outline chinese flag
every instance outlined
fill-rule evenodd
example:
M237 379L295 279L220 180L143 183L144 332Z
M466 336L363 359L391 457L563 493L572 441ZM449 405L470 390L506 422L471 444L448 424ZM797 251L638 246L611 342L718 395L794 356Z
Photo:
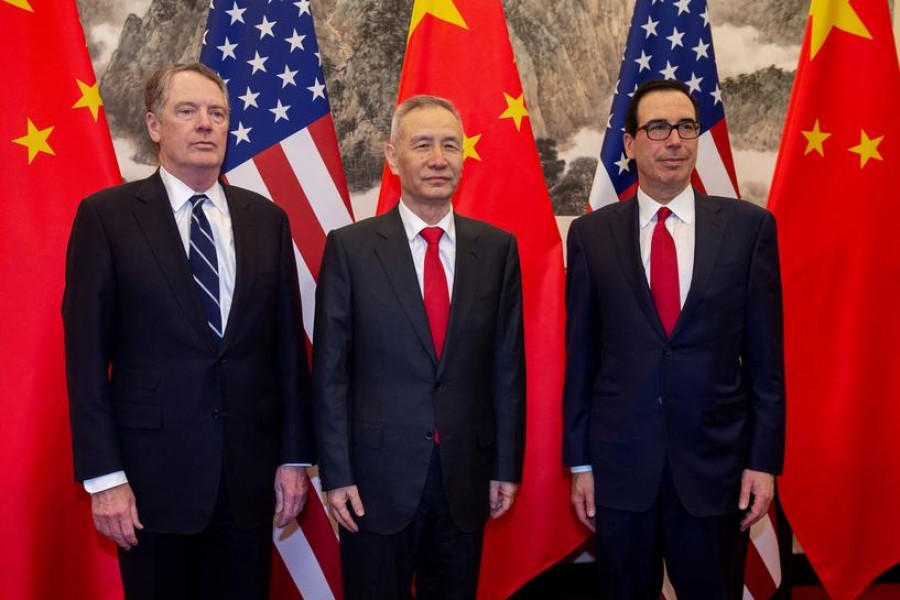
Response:
M887 3L881 0L813 0L769 202L778 220L784 292L787 398L787 456L779 491L789 520L814 569L833 600L856 598L871 580L900 560L900 297L900 234L895 226L898 222L897 174L900 169L900 74Z
M3 90L0 94L0 175L5 191L0 216L0 303L0 354L4 363L0 372L0 455L2 459L0 505L0 584L4 598L13 600L69 598L90 600L122 597L113 544L100 539L93 526L88 495L74 482L65 384L61 309L66 245L78 201L89 193L121 181L102 109L102 104L74 0L0 0L0 56L4 57Z
M587 532L576 520L570 502L570 478L562 467L561 448L562 422L561 405L564 359L564 275L561 241L547 192L500 0L415 0L413 8L409 35L397 102L418 94L429 94L450 98L461 112L465 132L463 177L453 203L456 211L464 215L485 220L516 235L520 254L523 284L527 370L527 440L523 481L511 513L487 525L479 591L479 598L505 598L543 570L560 560L585 540ZM384 213L396 203L400 195L399 181L386 168L377 210Z

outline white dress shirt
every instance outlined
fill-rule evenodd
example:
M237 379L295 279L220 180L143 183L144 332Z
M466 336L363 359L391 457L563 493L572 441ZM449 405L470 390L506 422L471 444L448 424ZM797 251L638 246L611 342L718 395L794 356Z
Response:
M424 262L428 244L420 234L423 229L430 226L405 205L401 198L399 205L399 213L409 242L420 290L424 298ZM435 226L439 227L445 231L439 242L439 255L446 276L451 302L454 282L456 247L455 223L452 205L448 212Z
M234 292L236 267L236 258L230 214L222 186L217 181L213 186L202 192L209 200L204 202L201 208L210 223L216 247L220 287L219 296L223 330L227 325ZM173 211L177 228L183 243L186 257L189 257L190 229L192 207L188 199L198 193L160 166L160 175ZM91 494L106 490L128 482L125 471L118 471L83 481L86 491Z
M665 205L659 203L648 196L639 188L636 196L639 207L639 227L641 258L648 284L650 283L650 261L652 234L657 222L657 210L666 205L673 213L664 224L673 238L676 250L679 281L680 302L683 307L691 285L694 259L696 222L695 215L695 198L693 188L689 185L685 190Z

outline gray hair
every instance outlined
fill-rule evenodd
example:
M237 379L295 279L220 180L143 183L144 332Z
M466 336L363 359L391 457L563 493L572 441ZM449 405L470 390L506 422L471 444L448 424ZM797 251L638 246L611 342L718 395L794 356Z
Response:
M224 80L214 71L202 63L195 62L193 63L179 63L166 65L156 70L145 80L143 89L144 97L145 111L157 113L165 103L172 77L178 73L185 72L194 72L214 82L220 89L224 98L226 111L230 112L228 93Z
M452 113L461 124L462 120L459 112L453 103L449 100L441 97L430 95L417 95L406 99L397 106L394 111L391 122L390 139L392 142L396 140L399 128L399 124L404 116L414 110L429 107L437 107L442 108Z

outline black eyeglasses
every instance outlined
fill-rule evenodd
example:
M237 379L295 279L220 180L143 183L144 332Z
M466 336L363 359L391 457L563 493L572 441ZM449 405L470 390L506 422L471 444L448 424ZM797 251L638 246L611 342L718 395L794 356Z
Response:
M663 120L655 120L649 122L645 125L638 127L637 131L643 130L646 132L648 139L655 141L663 141L669 138L673 130L677 130L679 137L683 140L690 140L699 137L701 130L701 123L695 121L687 120L681 121L675 124L671 124Z

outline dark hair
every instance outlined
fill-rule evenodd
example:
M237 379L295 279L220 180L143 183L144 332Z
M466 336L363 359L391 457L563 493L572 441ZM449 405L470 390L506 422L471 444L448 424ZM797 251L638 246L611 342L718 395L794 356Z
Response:
M145 108L145 112L158 112L165 102L167 98L168 89L172 78L175 74L183 72L194 72L199 74L215 83L223 93L226 111L229 109L228 94L224 81L217 73L202 63L195 62L193 63L185 63L169 64L159 68L146 78L143 88Z
M663 91L672 91L682 93L689 98L694 108L695 120L699 121L699 103L690 93L689 88L684 84L676 80L656 79L643 81L631 97L626 110L625 125L624 124L625 132L633 136L637 133L638 124L637 119L638 106L641 99L649 93Z

